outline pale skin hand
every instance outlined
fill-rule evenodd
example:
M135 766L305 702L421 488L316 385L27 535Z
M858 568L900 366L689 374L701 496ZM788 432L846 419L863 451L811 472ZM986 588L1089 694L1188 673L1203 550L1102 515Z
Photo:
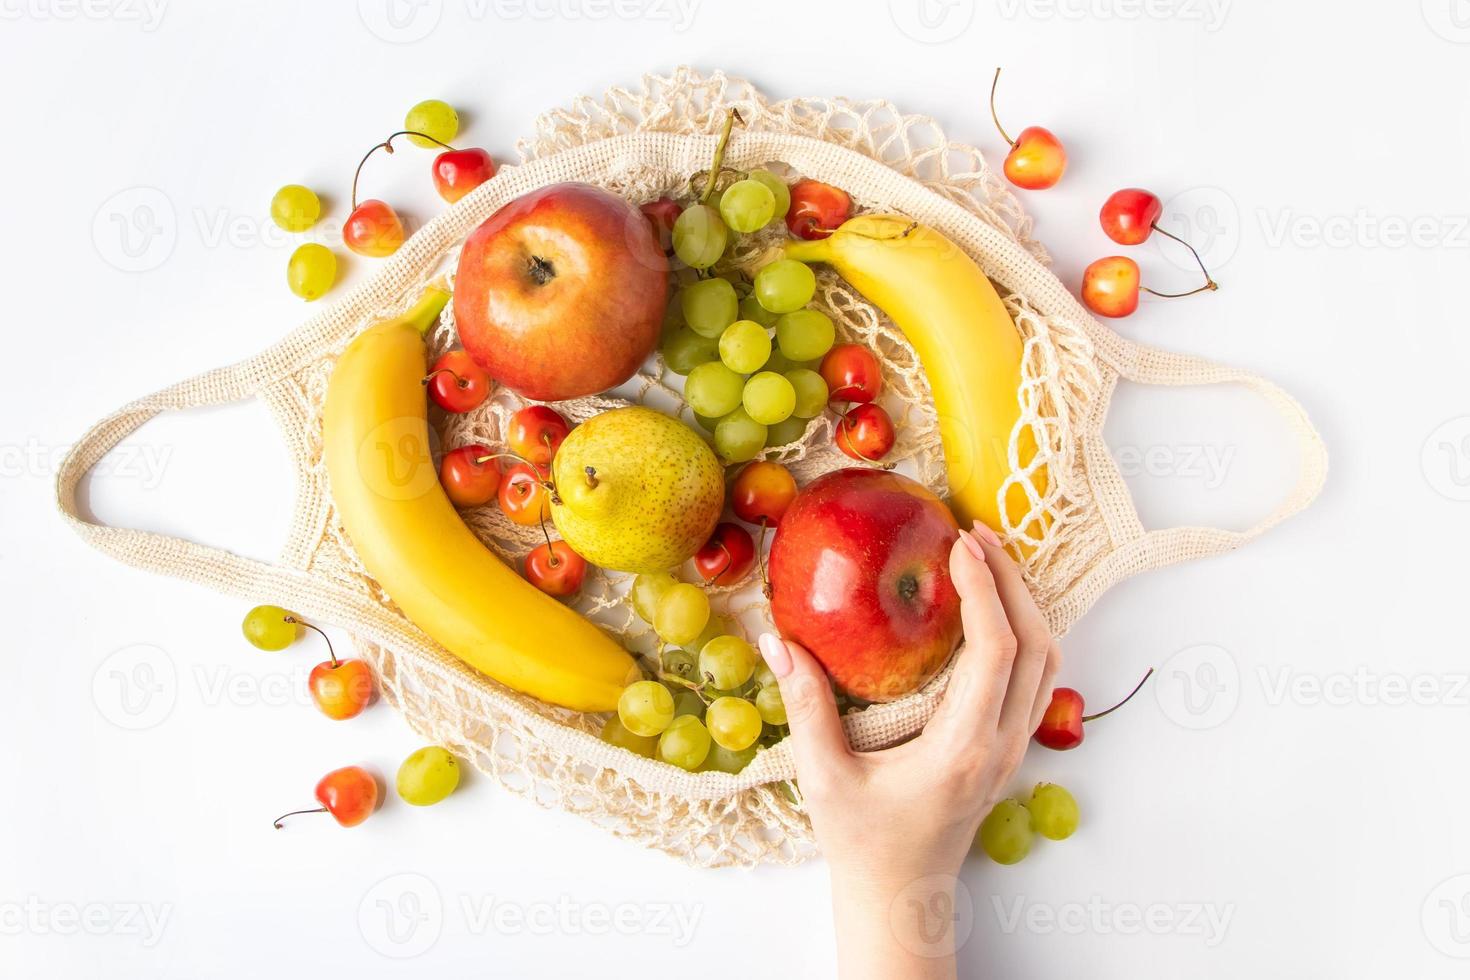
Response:
M844 979L954 977L954 937L950 933L956 876L985 814L1004 796L1051 696L1061 653L1017 568L989 529L977 524L973 534L962 532L950 555L950 572L961 602L965 644L939 709L917 738L886 751L855 753L848 745L825 673L804 649L767 633L759 646L779 684L789 719L797 779L819 845L830 869L840 974Z

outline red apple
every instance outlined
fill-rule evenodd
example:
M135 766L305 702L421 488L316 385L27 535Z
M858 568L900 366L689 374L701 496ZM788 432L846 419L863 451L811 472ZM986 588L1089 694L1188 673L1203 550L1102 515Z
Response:
M629 379L658 344L667 301L668 265L638 208L616 195L586 183L560 183L541 188L506 204L470 234L460 255L454 298L456 325L465 350L495 379L530 400L553 401L600 393Z
M949 658L962 636L959 598L949 576L949 553L958 536L957 522L943 502L917 482L898 473L866 468L850 468L827 473L804 488L780 520L770 553L771 608L777 627L785 637L805 646L822 664L842 691L866 701L890 701L911 692L931 678Z

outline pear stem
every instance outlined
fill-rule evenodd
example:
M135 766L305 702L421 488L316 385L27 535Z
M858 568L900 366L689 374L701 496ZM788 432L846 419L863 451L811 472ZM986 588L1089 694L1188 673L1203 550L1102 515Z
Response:
M599 486L599 481L597 477L595 468L589 465L584 468L586 482L589 489L595 489Z

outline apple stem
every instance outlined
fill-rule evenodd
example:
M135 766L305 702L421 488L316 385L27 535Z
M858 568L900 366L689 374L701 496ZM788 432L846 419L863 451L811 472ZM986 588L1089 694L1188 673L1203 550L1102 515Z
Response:
M722 169L723 161L734 123L738 120L743 126L744 122L736 108L730 107L727 113L715 151L709 177L706 182L704 190L699 200L701 204L707 204L716 188L718 176Z
M458 387L462 389L469 387L470 382L451 369L447 368L441 368L433 371L420 380L422 385L427 386L432 381L434 377L440 374L448 374L454 378Z
M313 813L322 813L329 812L327 807L320 807L318 808L294 811L289 812L277 818L273 822L274 829L283 829L283 821L292 816Z
M1104 711L1091 715L1084 716L1081 720L1085 723L1099 719L1115 711L1130 701L1145 684L1155 670L1151 667L1130 693L1121 701Z
M357 188L361 171L366 162L377 150L382 149L391 154L395 151L391 141L398 136L417 136L430 141L448 150L453 151L454 147L422 132L406 130L393 133L383 141L370 148L360 161L354 174L350 198L351 210L355 210L357 206Z
M1155 222L1151 224L1153 230L1185 246L1193 256L1206 280L1206 285L1187 293L1173 294L1161 294L1145 287L1139 287L1154 295L1169 298L1192 295L1206 290L1213 291L1219 289L1218 285L1213 279L1198 252L1192 244L1180 237L1164 229Z
M1007 143L1014 148L1016 142L1007 134L999 120L997 115L995 102L998 83L1001 73L1001 68L997 67L993 80L990 96L990 107L993 121L1000 134Z
M339 662L336 656L330 639L325 632L318 627L303 620L289 615L283 618L285 622L302 626L315 632L322 637L328 647L331 664L334 670L339 666Z

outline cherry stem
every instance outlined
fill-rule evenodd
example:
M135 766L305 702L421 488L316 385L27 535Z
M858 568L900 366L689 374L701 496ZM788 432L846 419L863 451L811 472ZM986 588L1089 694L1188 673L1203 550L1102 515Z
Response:
M1161 294L1141 286L1146 291L1154 295L1169 298L1192 295L1206 290L1213 291L1219 289L1218 284L1214 281L1197 250L1187 241L1161 227L1156 222L1151 224L1153 230L1185 246L1193 256L1206 280L1206 285L1190 292L1177 294Z
M1145 286L1140 286L1140 291L1145 292L1159 298L1181 298L1190 296L1204 292L1215 291L1219 288L1217 283L1211 281L1205 285L1186 292L1176 293L1163 293Z
M556 555L552 546L552 540L549 535L544 516L539 518L539 524L546 542L549 560L549 567L555 568L559 565L560 561Z
M285 622L302 626L315 632L322 637L328 647L331 664L333 669L339 667L339 662L336 656L330 639L325 632L316 626L292 616L287 616L283 618Z
M995 102L998 83L1001 73L1001 68L997 67L993 80L990 96L990 107L993 121L997 129L1008 144L1014 148L1015 142L1007 133L1000 122L997 115Z
M1130 701L1145 684L1155 670L1151 667L1130 693L1121 701L1102 712L1082 717L1083 722L1090 722L1103 717L1115 711Z
M394 133L384 140L370 148L360 161L354 174L351 192L351 210L355 210L357 206L357 188L362 168L370 157L378 150L382 149L391 154L395 151L391 141L399 136L417 136L430 141L448 150L453 151L454 147L422 132L407 130L402 130Z
M728 111L716 148L710 173L700 200L700 204L707 204L716 188L718 177L723 167L723 161L734 123L738 120L743 126L744 122L737 110L732 106Z
M289 812L275 819L273 825L275 829L283 829L283 821L292 816L313 813L322 813L329 812L327 807L320 807L318 808L294 811Z
M430 372L420 382L426 387L438 374L448 374L455 379L458 387L462 389L469 387L470 382L451 369L447 368L440 368Z
M764 539L770 523L764 515L761 520L760 530L756 544L756 553L762 585L762 590L767 599L771 598L772 592L764 560Z
M723 542L724 541L715 542L720 550L725 554L726 558L724 566L717 572L713 575L706 578L705 583L706 587L714 585L716 581L730 569L733 563L733 554Z

